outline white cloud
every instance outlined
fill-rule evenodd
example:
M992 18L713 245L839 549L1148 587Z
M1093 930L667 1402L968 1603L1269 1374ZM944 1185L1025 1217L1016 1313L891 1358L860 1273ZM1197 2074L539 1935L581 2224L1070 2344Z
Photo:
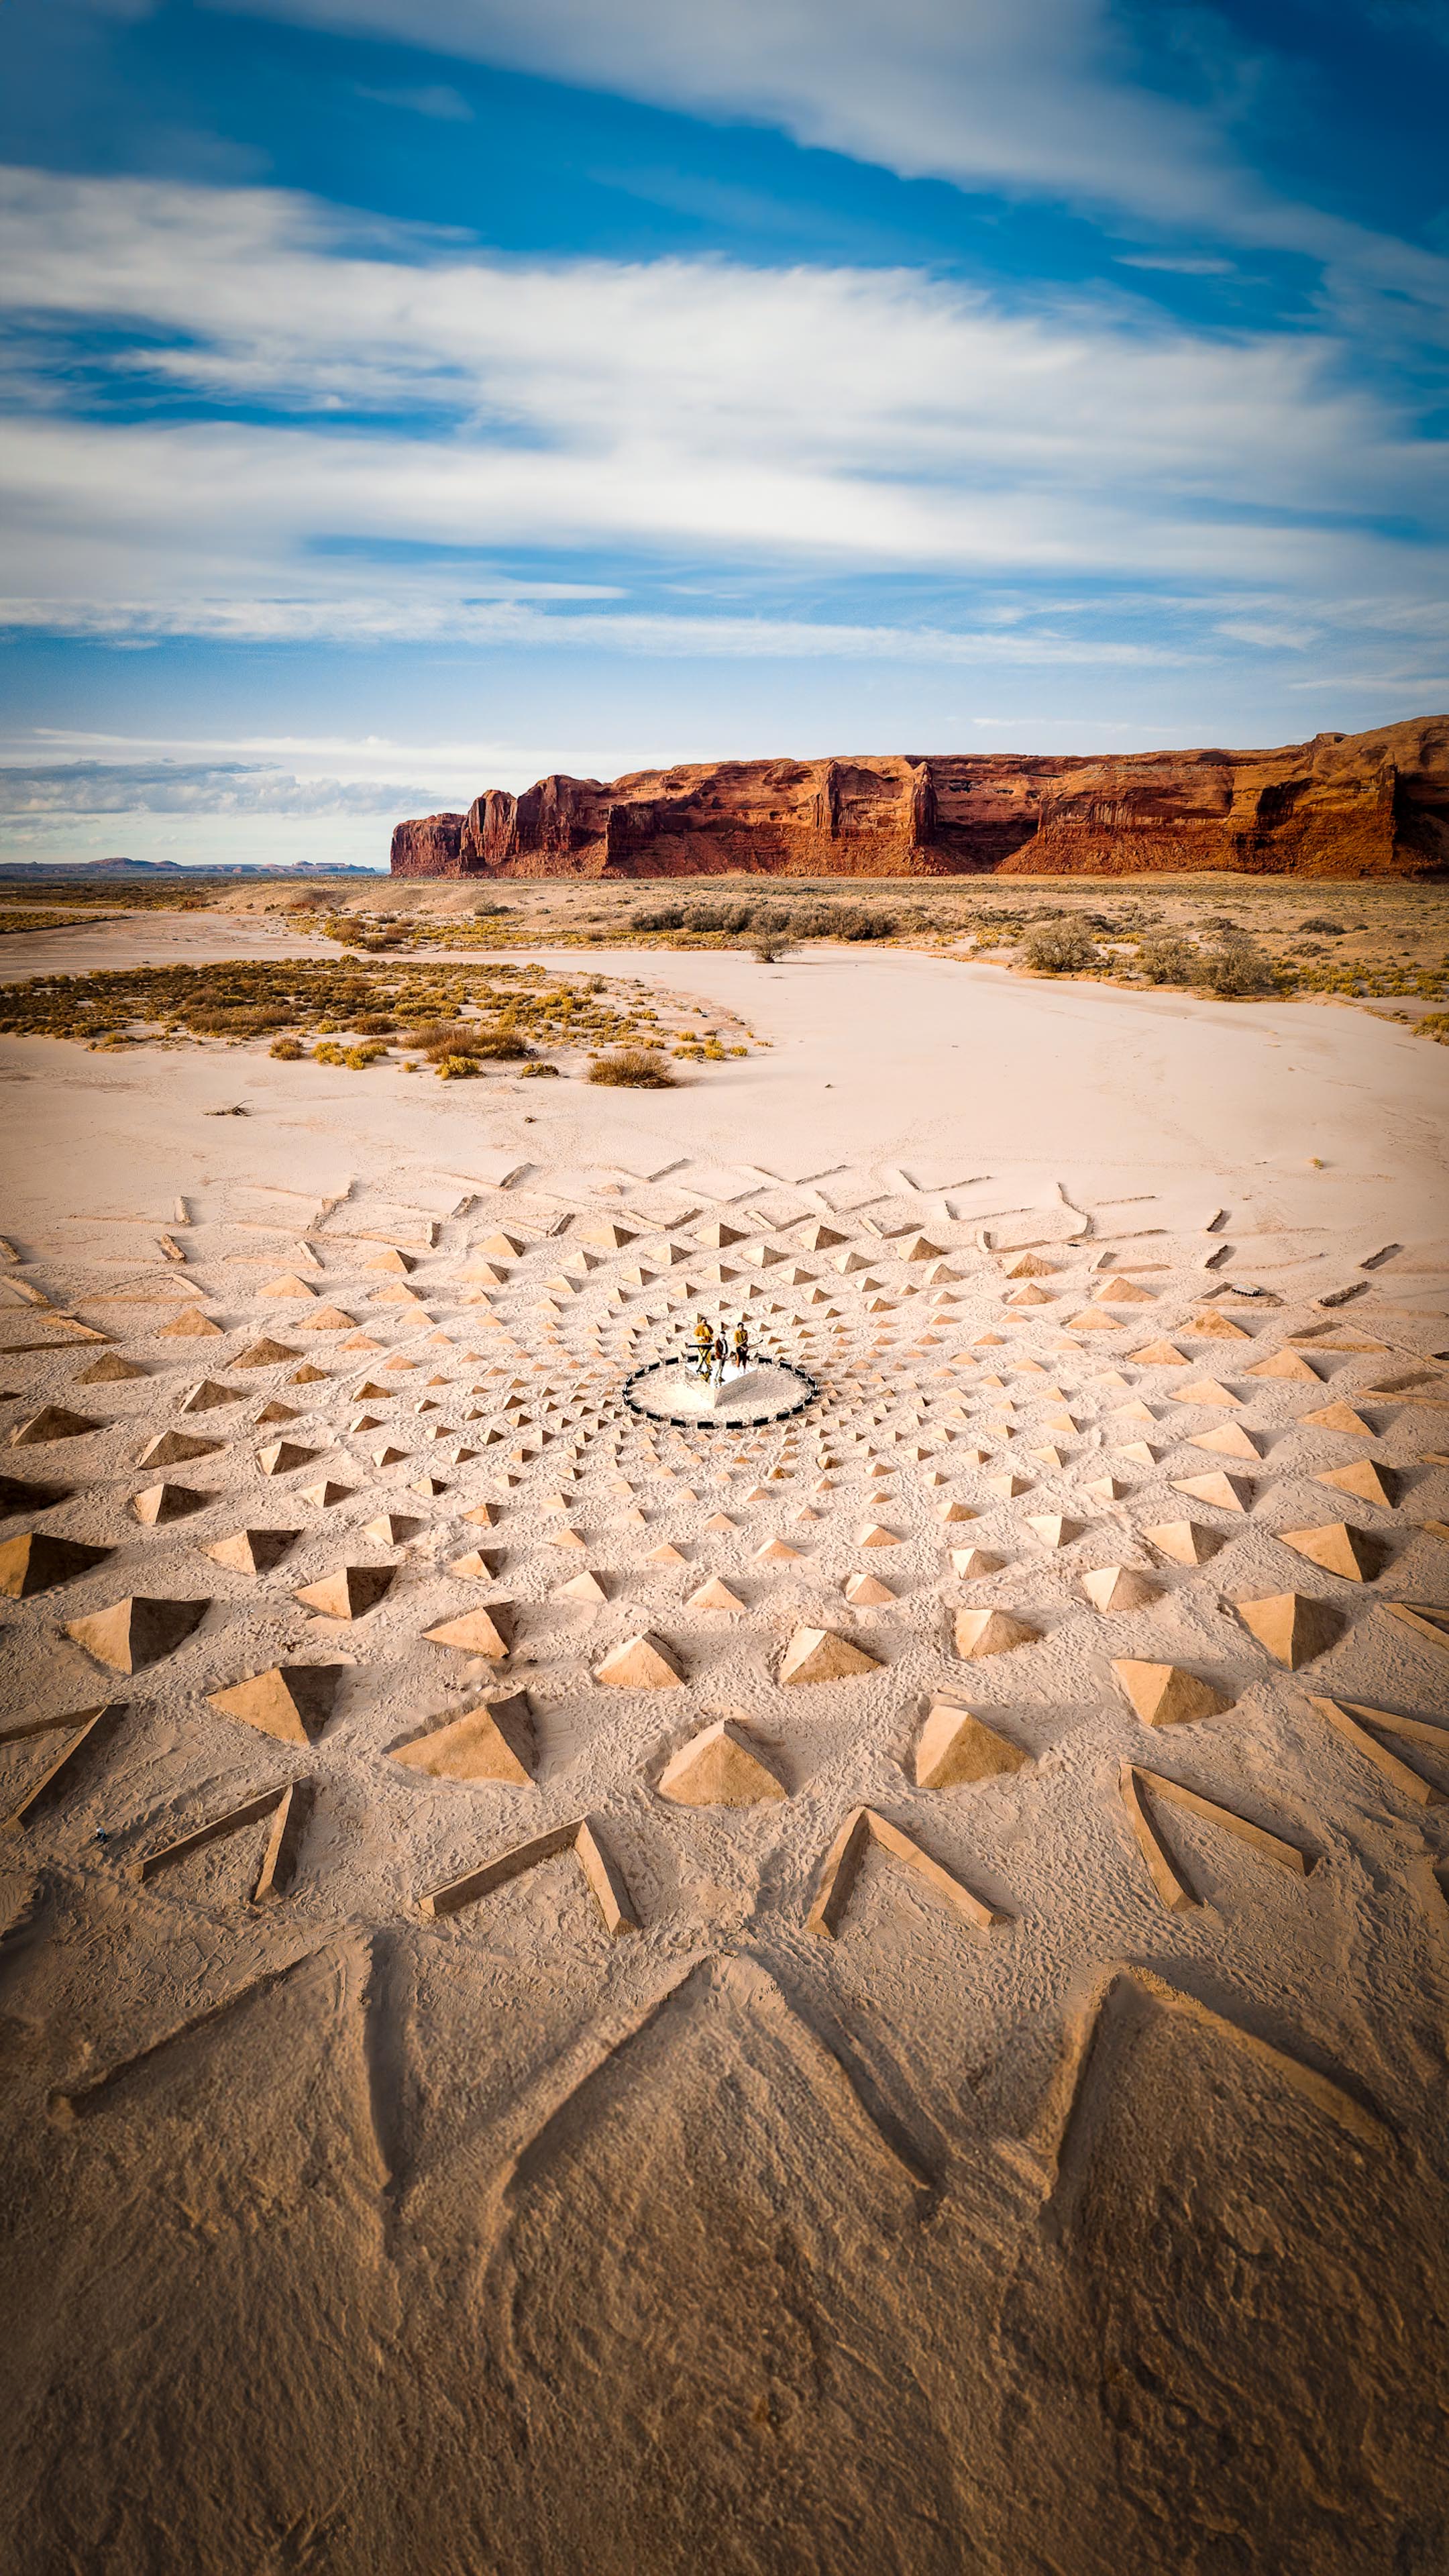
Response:
M1280 196L1258 179L1231 140L1235 82L1208 77L1215 103L1199 108L1168 97L1159 84L1165 54L1222 54L1207 13L1147 13L1151 53L1135 43L1107 0L763 0L463 0L275 0L210 0L210 5L379 35L716 118L744 117L779 126L799 142L881 165L907 178L936 177L973 190L1002 190L1308 255L1439 309L1449 303L1449 265L1422 250ZM1428 0L1397 0L1426 17Z
M1198 334L1117 300L1021 312L914 272L748 269L723 263L518 262L343 219L295 195L9 173L0 178L0 292L23 326L15 367L33 399L4 432L0 494L12 533L4 614L15 624L129 638L177 634L369 641L401 636L751 654L882 653L949 661L1162 658L1141 641L1069 643L1051 614L956 633L949 625L566 608L569 597L608 597L618 583L510 581L496 559L514 550L627 553L638 563L729 565L736 595L765 566L777 591L788 570L951 577L1104 576L1312 600L1338 589L1427 608L1445 589L1442 561L1355 523L1439 506L1445 459L1376 390L1348 385L1328 335ZM271 409L274 419L66 418L67 360L47 379L37 357L63 325L109 325L121 347L95 363L212 405Z
M361 783L322 778L303 780L286 771L247 767L240 763L116 762L76 760L45 764L0 763L0 816L10 820L51 815L118 814L276 815L298 817L381 815L414 809L428 792L413 785L384 781Z

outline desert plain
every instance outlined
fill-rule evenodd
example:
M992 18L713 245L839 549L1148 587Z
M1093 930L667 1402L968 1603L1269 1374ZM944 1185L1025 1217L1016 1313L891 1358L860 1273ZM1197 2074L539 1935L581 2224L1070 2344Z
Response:
M589 1084L586 1042L441 1081L393 1048L362 1064L272 1055L266 1038L4 1039L3 1944L7 2565L250 2576L654 2571L1429 2576L1449 2563L1445 2218L1449 2136L1449 1282L1444 1053L1395 1016L1324 998L1238 1001L1044 978L916 948L824 945L791 954L509 948L508 971L597 980L589 1007L686 1045L666 1090ZM337 957L335 941L259 910L205 910L32 930L0 940L3 978ZM811 1373L819 1398L747 1434L641 1422L624 1382L684 1344L701 1310Z

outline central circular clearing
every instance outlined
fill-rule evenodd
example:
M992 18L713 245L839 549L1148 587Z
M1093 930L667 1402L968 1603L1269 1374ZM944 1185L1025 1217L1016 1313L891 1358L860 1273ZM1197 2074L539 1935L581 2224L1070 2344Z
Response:
M624 1400L633 1412L648 1419L689 1427L737 1429L784 1420L804 1410L820 1396L819 1382L806 1371L786 1361L759 1361L727 1379L722 1388L700 1377L692 1359L680 1356L646 1364L633 1372L624 1382Z

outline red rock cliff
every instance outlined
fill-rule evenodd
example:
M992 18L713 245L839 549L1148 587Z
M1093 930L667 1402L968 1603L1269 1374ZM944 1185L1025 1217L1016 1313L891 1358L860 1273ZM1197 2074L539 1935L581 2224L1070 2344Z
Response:
M1348 878L1425 876L1449 870L1449 716L1264 751L1193 750L1108 757L913 755L800 762L782 760L671 768L604 782L552 774L517 796L489 789L467 811L399 823L392 838L392 874L411 877L657 877L735 872L789 875L1126 874L1215 870Z

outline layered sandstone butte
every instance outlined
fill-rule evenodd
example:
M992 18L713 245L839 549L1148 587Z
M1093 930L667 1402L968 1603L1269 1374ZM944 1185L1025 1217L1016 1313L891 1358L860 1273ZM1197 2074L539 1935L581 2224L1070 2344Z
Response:
M1264 751L1151 752L1112 758L955 755L732 762L641 772L608 783L551 774L518 796L490 788L467 811L399 823L392 838L394 876L649 878L746 872L808 876L1021 874L1109 876L1215 870L1328 878L1423 877L1449 869L1449 717L1436 717Z

